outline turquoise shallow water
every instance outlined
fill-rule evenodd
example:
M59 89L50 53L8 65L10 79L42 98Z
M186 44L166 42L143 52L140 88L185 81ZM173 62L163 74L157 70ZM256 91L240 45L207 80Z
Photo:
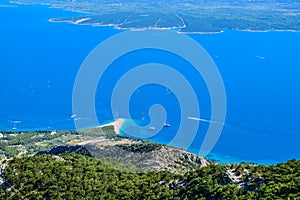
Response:
M253 161L259 163L272 163L284 161L293 158L300 158L299 144L300 138L300 105L300 62L299 58L300 46L300 33L286 32L273 32L259 33L226 31L222 34L208 35L189 35L203 46L213 58L219 69L226 87L228 110L224 129L218 142L208 158L214 159L225 162ZM82 14L39 6L19 5L15 7L0 7L0 89L1 93L0 104L0 130L12 130L15 126L17 130L42 129L75 129L74 122L72 118L72 91L75 78L82 61L97 44L120 31L107 27L78 26L65 23L48 23L49 18L78 15ZM96 95L96 108L99 121L103 123L112 120L112 114L110 108L110 97L115 83L125 72L134 66L144 63L154 62L161 63L177 68L181 67L181 73L188 77L193 73L188 63L172 54L155 50L133 52L116 60L110 67L99 83L98 89L106 95ZM141 87L132 97L130 104L132 117L144 125L149 122L148 110L151 105L158 103L163 105L168 112L168 121L172 126L162 131L149 140L168 144L178 129L180 110L176 96L163 87L155 85ZM210 104L208 91L200 76L192 76L190 80L195 88L203 92L197 94L201 104L201 118L210 119ZM197 136L189 150L197 153L201 145L208 123L202 122ZM119 68L125 63L126 67Z

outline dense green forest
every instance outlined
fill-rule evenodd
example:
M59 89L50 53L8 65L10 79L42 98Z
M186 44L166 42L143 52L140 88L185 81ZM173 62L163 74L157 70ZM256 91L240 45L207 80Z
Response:
M145 172L133 173L117 170L110 165L92 157L85 156L72 153L67 154L49 155L38 155L20 158L15 158L10 161L4 172L5 183L2 185L6 190L1 189L0 195L1 199L229 199L300 199L300 161L292 160L286 163L273 166L243 164L237 165L210 165L206 167L196 169L181 175L164 172ZM239 183L233 182L228 175L229 170L241 179Z

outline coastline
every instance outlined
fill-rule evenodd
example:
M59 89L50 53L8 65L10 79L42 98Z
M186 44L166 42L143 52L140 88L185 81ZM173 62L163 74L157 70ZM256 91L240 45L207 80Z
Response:
M186 32L179 30L183 27L162 27L160 28L156 27L152 27L134 28L135 27L129 28L125 28L119 27L119 24L102 24L98 22L92 23L84 23L84 22L89 20L92 18L88 17L82 17L82 18L75 20L67 19L65 20L57 18L52 18L48 20L48 22L55 23L67 23L77 25L89 26L96 27L111 27L115 29L115 30L126 31L131 31L135 32L136 31L155 30L173 30L180 34L187 34L185 35L194 34L204 35L207 34L220 34L224 32L224 30L216 31L217 32L205 31Z
M234 157L220 153L214 152L212 152L207 155L203 157L210 161L216 162L218 164L232 164L247 163L251 163L257 165L273 165L279 163L280 163L280 161L270 160L256 160L256 161L241 159L243 158ZM114 130L116 134L120 134L120 135L124 134L122 131L122 126L129 126L125 124L128 123L130 124L130 119L129 121L123 118L119 118L114 121L105 123L99 126L100 128L108 126L114 126ZM197 155L201 156L203 156L199 154L197 150L189 149L183 149L184 150ZM160 141L156 141L154 142L158 144L170 146L170 145ZM182 149L179 147L173 146L173 147Z
M122 28L117 24L102 24L97 22L93 23L84 23L84 22L89 20L92 18L88 17L82 17L82 18L75 20L70 20L72 19L66 20L61 20L58 18L52 18L48 20L49 22L54 23L68 23L76 25L81 25L97 27L112 27L117 30L126 31L134 31L155 30L173 30L180 34L192 35L195 34L199 35L214 34L220 34L225 32L226 31L233 31L242 32L257 33L278 32L292 32L299 33L300 31L300 30L288 30L290 29L284 30L278 29L258 30L244 29L246 30L240 29L223 29L219 31L214 32L208 31L203 31L185 32L180 30L181 27L160 27L162 28L153 27L133 28L135 27L129 28ZM72 12L76 12L78 11L74 11Z

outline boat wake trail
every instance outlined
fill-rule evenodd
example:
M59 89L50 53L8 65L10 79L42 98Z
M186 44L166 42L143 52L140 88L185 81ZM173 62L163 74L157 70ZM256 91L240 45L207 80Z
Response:
M240 125L234 125L219 121L212 120L200 118L188 116L187 119L194 120L194 121L198 121L206 123L213 123L221 125L225 126L223 127L229 129L232 131L245 134L257 134L263 131L255 130L253 128L238 126Z
M209 123L213 123L222 125L226 125L226 123L218 121L210 120L201 118L191 117L186 117L191 120L206 122Z

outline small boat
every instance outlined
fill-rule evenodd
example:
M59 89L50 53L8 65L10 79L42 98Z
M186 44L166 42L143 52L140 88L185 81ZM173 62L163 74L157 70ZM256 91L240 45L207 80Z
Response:
M172 125L168 123L164 123L163 126L166 127L170 127Z
M149 130L155 130L155 127L149 127Z

